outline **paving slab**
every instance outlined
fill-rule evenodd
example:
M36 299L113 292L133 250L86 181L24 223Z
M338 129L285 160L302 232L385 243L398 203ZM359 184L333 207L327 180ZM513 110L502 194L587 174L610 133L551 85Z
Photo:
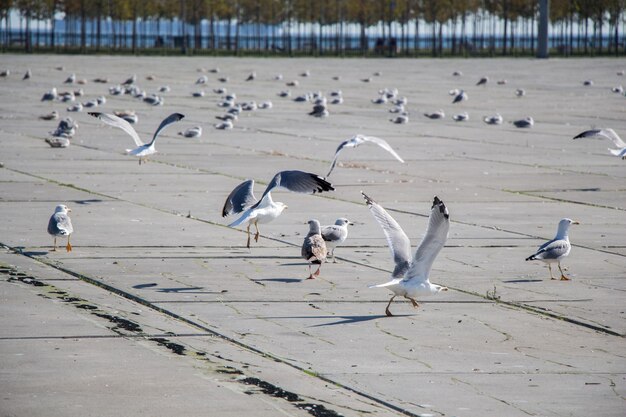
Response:
M621 63L612 59L385 60L122 57L4 55L6 65L14 74L31 67L33 78L27 82L11 76L0 83L0 212L5 220L0 225L0 333L2 410L11 415L130 415L207 415L273 415L552 416L623 415L626 396L625 322L626 232L626 164L606 151L609 141L571 139L591 126L607 126L625 135L624 98L609 91L624 81L616 75ZM363 202L361 190L383 205L400 222L415 247L424 233L433 196L442 197L451 212L450 238L433 265L431 280L451 290L421 301L418 310L397 299L391 306L396 318L383 315L391 294L367 286L387 280L393 265L384 235ZM387 139L407 163L401 164L372 144L344 150L330 179L337 191L309 197L280 191L273 198L290 206L275 222L260 226L260 240L245 248L245 230L226 227L235 217L221 218L221 209L230 190L246 178L255 179L257 196L278 170L299 169L326 175L338 144L358 132ZM54 86L63 91L80 88L61 84L68 72L88 80L81 101L105 94L108 102L96 111L137 110L139 136L149 138L162 118L175 111L186 114L184 120L164 131L157 143L158 152L145 165L122 153L133 144L124 132L107 126L83 112L67 113L65 103L41 103L40 96ZM299 249L311 217L330 225L338 216L353 220L348 240L336 252L339 262L323 264L321 277L311 281ZM572 253L563 263L571 282L552 281L544 264L524 261L541 243L553 237L562 216L582 222L571 229ZM51 252L45 227L55 205L63 201L72 208L74 250ZM272 100L273 109L242 113L230 132L213 129L223 111L217 86L237 94L238 102ZM151 107L129 96L110 96L107 89L135 73L148 94L168 85L164 106ZM43 141L58 123L37 119L53 109L78 121L79 129L68 149L52 149ZM310 118L311 104L292 101L299 94L343 90L345 104L331 105L328 119ZM390 124L389 106L372 104L382 88L396 88L408 98L409 124ZM220 67L221 75L210 74L205 98L192 98L200 68ZM186 139L176 133L197 124L205 129L202 138ZM453 106L448 90L464 87L470 100ZM532 129L515 129L510 121L531 115L537 122ZM502 126L486 126L481 117L499 112L506 119ZM292 78L300 81L289 99L276 96ZM508 83L477 88L474 82L483 75ZM421 113L444 109L444 120L428 120ZM465 110L471 115L468 122L455 123L450 116ZM376 71L383 73L369 84L359 81ZM243 80L252 69L259 77L251 84ZM91 79L108 76L109 84L91 83ZM515 88L526 88L527 96L515 98ZM231 78L224 86L216 79L226 73ZM582 80L592 78L595 86L583 87ZM298 77L307 68L312 77Z

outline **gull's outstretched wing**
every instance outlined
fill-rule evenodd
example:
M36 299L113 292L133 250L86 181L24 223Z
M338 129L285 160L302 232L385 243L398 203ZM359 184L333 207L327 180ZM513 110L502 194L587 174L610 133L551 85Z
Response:
M273 178L266 188L259 202L256 203L255 206L259 204L267 194L275 188L280 187L287 189L293 192L312 194L318 192L331 191L335 190L332 184L316 174L295 170L278 172Z
M234 189L227 198L222 211L222 216L225 217L232 214L237 214L242 212L257 202L257 201L253 193L254 184L254 180L246 180Z
M612 141L616 147L621 148L625 148L626 144L613 129L606 128L604 129L593 129L585 131L579 134L572 139L575 139L593 137L597 136L608 139Z
M402 163L404 163L404 161L387 142L383 139L376 137L369 136L365 136L358 134L352 138L341 143L337 149L330 169L326 177L328 177L334 168L336 164L338 156L342 149L348 147L357 147L365 142L369 142L373 143L377 145L388 152L398 160Z
M181 120L185 117L185 116L179 113L173 113L163 120L155 132L153 137L151 141L148 145L152 145L154 143L161 131L171 124L172 124Z
M369 197L365 193L361 192L366 201L367 205L376 221L380 224L387 239L388 245L390 249L396 266L392 274L393 278L402 278L408 269L411 255L411 247L409 239L396 221L387 213L385 209Z
M429 218L429 224L426 233L417 249L406 277L424 280L428 279L428 274L437 255L444 246L448 236L449 226L449 214L447 209L443 202L435 195Z
M105 123L111 126L116 127L124 131L132 137L137 147L144 145L134 128L125 120L113 114L104 113L96 112L89 112L88 114L99 119Z

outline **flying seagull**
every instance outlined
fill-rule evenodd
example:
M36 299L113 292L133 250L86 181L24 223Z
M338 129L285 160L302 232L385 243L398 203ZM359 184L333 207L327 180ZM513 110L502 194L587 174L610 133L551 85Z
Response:
M56 251L56 238L62 236L67 237L67 243L66 248L67 252L73 251L70 242L70 236L73 232L73 227L68 213L72 211L65 205L61 204L56 206L55 211L51 217L50 217L47 230L50 235L54 237L53 247L52 251Z
M309 270L309 277L306 279L313 279L314 277L319 275L322 263L326 260L327 252L326 244L321 234L321 228L318 220L313 219L308 221L309 227L309 231L304 239L301 251L302 257L308 262ZM311 268L311 264L317 264L318 268L315 273L312 273Z
M548 264L551 279L555 279L552 274L551 263L557 263L561 274L561 280L570 280L564 274L560 264L560 260L568 256L570 252L571 248L568 235L568 230L571 224L579 224L579 222L567 218L565 218L560 220L555 238L545 243L539 247L536 253L526 258L526 261L535 260L540 260Z
M434 295L449 288L430 283L428 276L434 260L446 242L449 229L449 213L443 202L436 195L432 204L427 231L411 260L411 245L409 239L396 221L386 212L384 208L362 192L371 213L383 229L395 263L395 267L390 281L382 284L370 286L370 288L381 288L386 287L394 293L387 306L385 312L387 316L392 316L389 308L395 296L402 296L410 301L415 308L419 306L415 298L419 296Z
M596 137L601 138L605 138L611 140L618 149L607 148L613 155L626 159L626 144L614 130L610 128L603 128L601 129L593 129L585 131L577 135L572 139L587 138Z
M333 170L336 164L339 155L341 151L345 148L355 148L362 144L367 142L376 144L377 145L388 152L396 158L399 162L404 163L404 161L393 149L385 140L376 137L357 134L351 138L342 142L337 148L329 171L326 177L329 177Z
M341 244L347 239L348 235L348 225L354 225L346 218L340 218L336 220L334 225L323 226L321 229L321 233L322 237L325 242L327 248L330 252L333 259L333 263L337 263L334 254L334 249Z
M132 137L137 147L134 149L126 149L127 154L134 155L139 157L139 164L141 165L143 159L150 155L156 153L155 142L161 131L171 124L179 121L184 118L184 115L177 113L172 114L163 120L155 132L152 139L149 143L145 144L142 141L135 130L129 122L113 114L93 112L88 113L88 114L99 119L109 125L121 129Z
M247 247L250 248L250 227L253 223L257 231L254 238L258 242L259 234L258 224L267 223L277 218L288 205L281 202L273 202L270 192L279 186L290 191L309 194L334 190L333 186L323 178L315 174L296 170L278 172L267 186L260 200L256 199L253 192L254 180L247 180L237 186L227 198L222 210L223 217L233 214L238 214L242 213L238 219L227 226L234 227L247 223Z

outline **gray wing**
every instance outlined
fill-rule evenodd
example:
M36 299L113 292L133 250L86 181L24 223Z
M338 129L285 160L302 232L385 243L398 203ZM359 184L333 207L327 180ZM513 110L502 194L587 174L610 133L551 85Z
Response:
M105 123L111 126L116 127L124 131L132 137L137 147L144 145L134 128L125 120L113 114L102 113L98 112L89 112L88 114L99 119Z
M69 235L73 232L73 228L70 217L63 213L54 213L49 220L48 227L48 233L55 236L65 236Z
M249 207L255 204L257 201L253 193L254 184L254 180L247 180L237 186L230 194L227 198L222 211L222 216L225 217L232 214L237 214L243 212Z
M393 149L386 141L378 137L364 136L359 135L362 140L374 143L388 152L394 156L399 162L404 163L404 161Z
M301 251L302 255L307 261L311 261L316 263L322 261L326 258L327 253L327 249L324 241L319 235L315 234L305 238Z
M569 242L565 240L551 240L540 246L538 250L531 258L538 259L556 259L562 256L566 255L570 248Z
M427 280L429 272L436 257L440 251L444 246L448 236L449 226L449 214L447 209L443 202L435 195L431 210L428 227L426 233L417 249L410 266L407 276L416 279Z
M161 131L171 124L172 124L181 120L185 117L185 116L179 113L174 113L169 116L163 120L155 132L153 137L149 145L151 145L154 143Z
M369 209L376 221L380 224L387 239L388 245L390 249L396 265L391 277L398 278L403 277L408 268L411 257L411 247L409 239L396 221L386 212L384 208L377 203L364 193L362 192Z
M323 241L332 242L340 241L343 236L344 230L342 227L334 225L330 225L322 227L321 232L322 238L325 240Z
M340 144L336 150L333 161L332 160L331 166L328 173L326 177L329 177L335 166L340 152L342 151L344 147L349 146L353 140L349 139L344 141ZM354 144L350 146L357 146Z
M577 135L573 139L593 137L598 136L609 139L613 142L616 147L622 148L626 147L626 144L613 129L608 128L604 129L593 129L585 131Z
M287 189L293 192L312 194L319 192L320 193L326 191L334 191L334 186L323 178L315 174L296 170L278 172L273 178L266 188L261 198L257 204L271 191L275 188L280 187Z

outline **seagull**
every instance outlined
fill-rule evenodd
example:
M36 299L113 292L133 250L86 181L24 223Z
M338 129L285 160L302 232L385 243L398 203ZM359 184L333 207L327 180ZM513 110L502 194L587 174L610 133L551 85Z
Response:
M448 94L451 96L455 96L459 94L460 92L460 90L458 89L452 89L450 90L449 90Z
M75 104L65 109L69 112L80 112L83 110L83 106L82 103L78 102L80 103L75 103Z
M267 100L259 104L258 107L260 109L270 109L273 107L273 103L271 101Z
M78 123L74 121L71 117L67 117L60 121L55 131L49 132L54 136L62 136L73 137L78 127Z
M4 78L9 76L10 74L10 70L8 69L6 69L0 72L0 77L3 77Z
M408 114L407 112L402 112L402 114L393 118L388 120L396 124L404 124L408 123L409 119Z
M61 133L61 134L50 137L45 139L46 143L47 143L53 148L65 148L69 147L71 142L70 140L70 136L64 133Z
M318 220L313 219L308 221L309 227L309 231L304 239L301 251L302 257L308 262L309 270L309 277L306 279L313 279L314 277L319 275L322 263L326 260L327 252L326 244L321 234L321 228ZM315 273L312 273L311 268L311 264L318 264L318 268Z
M341 151L345 148L355 148L364 143L373 143L377 145L388 152L398 160L399 162L404 163L404 161L393 149L386 141L380 138L371 136L366 136L358 134L351 138L342 142L338 147L335 152L334 158L332 162L328 173L325 177L329 177L333 170L336 164L339 155Z
M170 92L171 90L170 86L164 85L165 86L161 86L158 91L162 93Z
M192 92L192 96L195 97L202 97L206 94L205 93L203 90L199 90L201 91Z
M39 115L39 119L44 120L57 120L59 117L59 113L55 110L54 109L51 113L40 116Z
M494 114L496 115L488 116L484 116L483 120L486 124L493 125L498 125L502 124L503 120L502 116L498 113Z
M468 97L464 90L460 90L453 100L453 104L468 100Z
M114 111L114 114L132 124L136 124L138 121L138 117L135 112L134 110L125 110L123 111Z
M610 128L603 128L601 129L593 129L585 131L577 135L572 139L587 138L596 137L601 138L605 138L611 140L618 149L607 148L613 155L626 159L626 144L614 130Z
M487 76L480 78L480 80L476 83L477 87L479 85L485 85L487 84L489 80Z
M229 130L233 129L234 126L231 120L225 120L224 122L217 124L214 125L216 129L223 130Z
M455 71L451 74L454 76L462 76L462 72L460 71Z
M291 87L297 87L299 85L299 81L298 80L294 80L289 82L288 83L287 81L286 86Z
M196 84L204 84L208 83L208 77L205 75L203 75L197 79L195 83Z
M64 83L69 84L73 84L76 80L76 76L73 72L70 76L68 76L64 82Z
M246 246L250 248L250 227L253 223L257 231L254 238L258 242L259 234L258 224L267 223L277 218L287 206L281 202L273 202L270 192L279 186L290 191L309 194L318 192L333 191L335 187L323 178L315 174L296 170L278 172L267 186L260 200L256 200L253 192L254 180L247 180L237 186L228 196L222 210L222 217L242 213L240 217L227 226L234 227L247 223L247 231L248 237Z
M201 137L202 133L202 127L200 126L196 126L189 128L184 131L178 132L178 134L183 136L187 138L196 138Z
M325 104L315 104L312 111L308 113L309 115L320 118L324 118L329 116L329 113Z
M620 85L616 87L613 87L611 91L614 93L620 94L624 93L624 89L622 85Z
M133 74L133 75L126 79L127 80L123 82L122 85L129 85L134 84L137 78L136 74Z
M330 252L333 259L333 263L336 263L336 261L334 253L334 249L345 241L348 236L348 225L354 225L346 218L340 218L336 220L334 225L323 226L321 229L321 235L325 243L327 248Z
M583 85L586 86L592 86L594 84L593 80L585 80L584 82L583 80Z
M134 149L126 149L127 154L134 155L139 157L139 164L141 165L143 159L152 154L156 153L155 142L160 132L171 124L179 121L185 116L179 113L174 113L163 120L155 132L153 138L149 143L145 144L142 142L134 128L125 120L113 114L93 112L90 112L89 115L97 118L109 125L121 129L132 137L137 147Z
M424 113L424 117L425 116L431 119L442 119L446 116L445 115L444 111L440 109L441 110L430 113Z
M526 118L518 120L512 122L516 127L521 128L529 128L533 126L534 125L534 121L532 117L526 117Z
M387 306L385 312L387 316L392 316L389 307L396 296L402 296L410 300L413 306L417 308L419 306L415 298L419 296L434 295L449 288L430 283L428 276L434 260L446 242L449 229L449 213L443 202L436 195L432 204L427 231L411 260L411 247L410 240L396 221L387 213L385 209L362 192L371 213L383 229L395 263L395 267L390 281L382 284L370 286L370 288L388 288L394 293Z
M90 108L97 107L99 104L96 98L91 100L87 101L83 104L83 107Z
M31 70L29 69L28 68L24 75L22 79L22 80L26 80L31 78L32 74Z
M284 90L276 94L280 97L290 97L291 95L291 91L289 90Z
M252 81L256 79L256 74L257 73L254 72L250 73L246 79L246 81Z
M463 113L456 114L452 116L453 120L460 122L469 120L469 115L467 112L463 112Z
M46 93L42 96L41 101L52 101L56 99L57 97L58 96L56 87L53 87L50 91Z
M568 256L570 252L571 248L568 235L568 230L571 224L579 224L579 222L566 218L560 220L555 238L547 242L540 246L536 253L526 258L526 261L535 260L540 260L548 264L551 279L555 279L552 274L551 263L557 263L561 274L561 280L570 280L564 274L560 264L560 260Z
M521 97L525 96L526 93L525 90L520 88L521 89L516 89L515 94L517 97Z
M499 85L505 85L507 84L507 80L505 79L500 79L502 80L498 80L497 83Z
M54 214L50 217L48 225L48 233L54 237L53 247L52 251L56 251L56 241L58 236L67 236L67 243L66 248L67 252L72 252L72 247L70 243L70 236L73 232L73 227L68 213L72 211L65 204L61 204L56 206Z

